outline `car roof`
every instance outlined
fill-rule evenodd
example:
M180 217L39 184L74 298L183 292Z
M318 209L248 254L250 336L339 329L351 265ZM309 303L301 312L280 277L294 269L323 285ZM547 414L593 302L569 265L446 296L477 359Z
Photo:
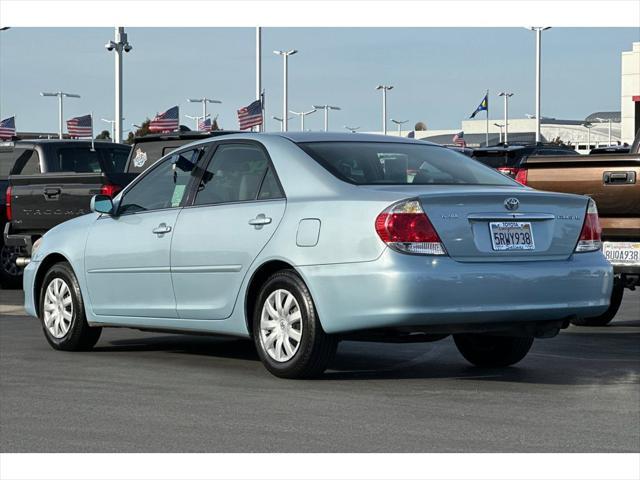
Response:
M67 145L88 146L92 144L91 140L63 139L29 139L25 140L17 140L12 142L16 148L22 145ZM116 143L104 140L95 140L93 145L102 145L100 146L108 145L118 147L130 147L130 145Z
M281 136L289 139L296 143L319 142L374 142L397 143L409 143L422 145L427 144L440 146L434 143L410 138L377 134L339 132L338 132L276 132L272 133L266 133L263 135L272 135Z

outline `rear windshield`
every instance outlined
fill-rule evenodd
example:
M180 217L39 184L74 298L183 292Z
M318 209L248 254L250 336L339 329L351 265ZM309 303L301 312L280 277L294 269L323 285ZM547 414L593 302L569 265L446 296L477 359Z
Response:
M486 167L462 154L442 147L407 143L363 142L314 142L298 144L302 149L335 176L347 182L359 185L390 184L397 185L412 185L435 184L444 185L457 184L480 185L504 185L513 186L514 182L507 178L502 174Z
M100 147L96 146L94 151L89 146L85 147L57 147L48 159L47 167L49 172L102 173L100 172L116 173L120 173L124 172L129 152L129 148L116 148Z

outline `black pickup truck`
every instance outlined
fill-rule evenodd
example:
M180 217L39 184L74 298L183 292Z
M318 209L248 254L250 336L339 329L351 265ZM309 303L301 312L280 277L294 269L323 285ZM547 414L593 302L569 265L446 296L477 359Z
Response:
M11 247L23 248L29 251L33 242L48 230L67 220L89 212L90 199L96 194L114 195L130 182L138 174L125 172L131 146L97 141L92 145L91 141L69 140L29 140L14 142L12 150L5 148L1 155L11 155L15 160L10 172L6 194L6 210L7 222L4 227L4 243Z

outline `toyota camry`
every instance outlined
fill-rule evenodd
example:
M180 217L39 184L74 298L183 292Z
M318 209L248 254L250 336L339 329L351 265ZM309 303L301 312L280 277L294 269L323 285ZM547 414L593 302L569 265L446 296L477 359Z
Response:
M245 134L225 136L188 144L158 160L115 198L96 194L91 203L92 213L56 226L35 243L24 277L26 311L42 321L44 336L55 350L88 350L95 345L104 327L128 327L145 331L216 334L252 338L265 368L279 377L295 378L317 376L328 367L339 340L410 342L436 341L451 335L463 358L480 367L505 367L523 359L536 338L553 337L573 319L599 315L607 309L612 287L612 268L602 254L596 205L587 197L532 190L458 152L419 140L362 134L303 133Z

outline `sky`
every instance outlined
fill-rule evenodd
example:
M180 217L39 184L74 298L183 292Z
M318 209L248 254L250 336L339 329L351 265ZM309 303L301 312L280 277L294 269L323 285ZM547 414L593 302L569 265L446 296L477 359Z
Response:
M535 112L535 35L524 28L263 28L263 87L266 92L266 130L279 130L279 124L270 117L282 115L282 57L274 55L272 50L299 50L289 61L289 108L296 111L311 110L313 104L332 104L342 109L330 113L330 130L344 130L345 124L366 131L381 131L381 93L374 88L381 83L395 86L388 94L388 118L407 121L410 126L421 120L430 129L456 129L471 114L489 88L490 119L502 119L504 106L497 94L504 89L514 93L509 105L510 117L522 118ZM132 51L124 56L124 131L166 109L179 104L182 123L193 129L193 121L183 115L200 115L201 105L187 103L186 98L205 97L219 99L223 104L209 106L223 129L237 129L236 110L255 100L255 28L127 28ZM57 99L39 97L39 91L63 91L80 94L82 99L65 99L65 119L94 112L96 130L110 127L99 118L114 119L114 55L103 47L113 36L113 28L13 28L0 32L0 118L15 115L18 131L58 131ZM618 111L620 107L620 52L631 50L632 42L640 41L640 28L559 28L543 31L542 90L542 116L579 120L596 111ZM306 117L305 129L322 130L324 114L317 112ZM290 130L299 130L299 118L293 118L289 125Z

